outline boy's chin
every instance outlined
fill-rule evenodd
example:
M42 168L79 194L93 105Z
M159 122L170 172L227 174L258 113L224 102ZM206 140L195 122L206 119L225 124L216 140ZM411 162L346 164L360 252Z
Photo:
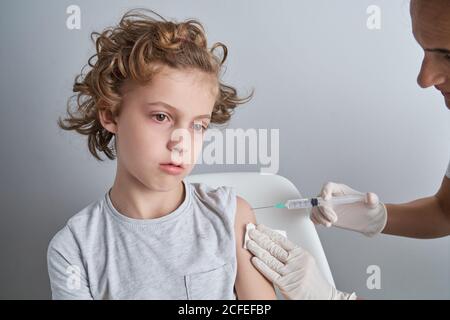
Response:
M170 176L172 177L165 177L162 179L158 179L158 181L153 181L149 183L148 184L148 189L150 189L157 192L167 192L172 191L180 186L182 179L181 177L176 177Z
M182 180L192 171L191 170L187 171L186 171L181 174L177 175L173 175L162 173L160 174L159 178L152 183L153 182L149 183L152 185L160 191L169 191L174 189L175 188L179 187L180 183L182 183Z

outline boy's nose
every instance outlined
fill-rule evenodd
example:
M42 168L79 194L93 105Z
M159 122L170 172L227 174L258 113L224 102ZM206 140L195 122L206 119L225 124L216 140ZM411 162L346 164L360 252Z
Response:
M188 151L188 147L186 143L184 142L187 141L181 137L180 136L178 140L174 140L172 139L169 141L167 146L169 150L173 152L177 152L181 154Z

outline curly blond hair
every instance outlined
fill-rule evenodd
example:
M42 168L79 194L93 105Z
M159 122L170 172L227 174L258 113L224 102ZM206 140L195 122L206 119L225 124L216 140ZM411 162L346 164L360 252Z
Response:
M67 106L68 116L63 120L58 118L58 126L65 130L74 130L79 133L88 136L88 147L90 152L96 159L103 161L97 152L102 152L111 160L116 159L115 142L110 146L114 134L104 128L99 119L99 110L109 109L114 116L119 115L122 97L120 91L122 84L128 79L140 84L148 84L157 70L154 65L161 64L180 69L193 68L217 76L218 92L211 116L211 124L224 124L228 122L237 105L248 102L253 95L253 91L246 98L238 98L236 89L221 82L220 77L220 72L227 56L227 47L218 41L208 50L205 31L201 23L193 19L178 23L167 20L152 10L142 9L134 9L125 13L117 26L106 28L102 33L92 32L90 37L96 43L96 53L88 59L90 70L83 77L83 67L80 74L76 76L73 88L74 95L70 97ZM221 59L213 51L219 47L224 51ZM71 111L71 102L75 99L76 111ZM146 11L156 16L156 18L146 15ZM93 58L97 58L94 64Z

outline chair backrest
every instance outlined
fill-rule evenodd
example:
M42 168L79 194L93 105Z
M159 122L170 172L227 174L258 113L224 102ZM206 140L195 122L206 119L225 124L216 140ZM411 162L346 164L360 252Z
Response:
M302 197L298 189L287 179L278 175L273 175L261 174L258 172L229 172L225 173L212 173L191 175L184 179L189 182L199 182L204 183L212 187L225 186L230 186L235 188L238 195L245 199L253 208L268 206L272 206L277 203ZM311 253L316 260L318 266L327 280L334 286L334 281L325 255L320 240L313 224L309 218L309 210L304 209L300 210L292 210L272 208L254 210L256 217L258 223L262 223L273 229L283 230L287 232L287 237L293 242L300 245Z

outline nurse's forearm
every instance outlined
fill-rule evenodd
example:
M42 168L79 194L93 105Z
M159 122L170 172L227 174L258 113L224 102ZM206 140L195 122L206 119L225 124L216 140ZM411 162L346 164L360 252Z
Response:
M386 204L387 212L387 224L382 233L417 238L435 238L450 235L450 215L437 196L432 196L426 198L420 199L404 204Z

